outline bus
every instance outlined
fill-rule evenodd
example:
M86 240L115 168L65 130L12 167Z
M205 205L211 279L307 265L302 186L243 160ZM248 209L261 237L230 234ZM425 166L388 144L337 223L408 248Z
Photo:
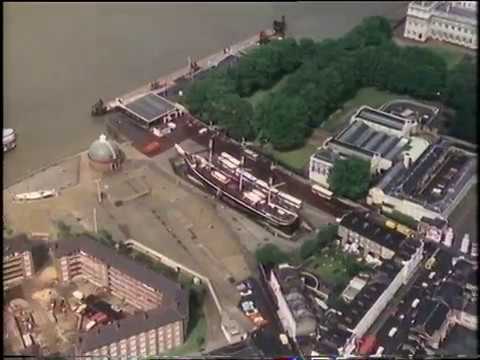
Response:
M330 200L333 196L333 192L323 187L316 185L312 185L312 192L317 195L323 198Z

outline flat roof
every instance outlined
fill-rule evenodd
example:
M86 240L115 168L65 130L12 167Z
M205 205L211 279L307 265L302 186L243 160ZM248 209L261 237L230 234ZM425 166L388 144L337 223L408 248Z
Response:
M390 159L396 156L402 149L401 137L393 136L381 131L379 131L371 127L366 123L360 120L356 120L352 122L334 138L335 141L344 144L346 144L366 153L378 153L381 157Z
M320 148L313 154L313 157L317 159L333 163L337 158L337 155L332 151L328 149Z
M21 253L28 250L31 250L31 245L27 236L27 235L22 233L10 238L5 238L3 249L3 256L5 257L11 255L15 253Z
M363 120L368 121L387 127L397 130L401 130L407 121L408 120L396 115L376 109L366 106L362 106L359 110L355 115L355 117Z
M148 94L128 104L124 104L123 106L126 110L147 123L151 123L163 115L175 109L175 106L171 102L160 96L156 94Z

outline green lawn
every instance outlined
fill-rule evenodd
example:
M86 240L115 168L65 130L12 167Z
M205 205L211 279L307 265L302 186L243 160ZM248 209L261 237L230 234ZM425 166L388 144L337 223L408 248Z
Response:
M322 126L323 129L333 133L343 126L357 108L363 105L368 105L372 107L377 108L389 101L401 98L408 98L405 96L391 93L386 91L382 91L372 87L367 87L359 90L355 96L355 97L344 103L343 108L332 114Z
M318 146L312 144L306 143L302 148L290 151L282 152L274 150L270 152L275 158L300 171L304 169L308 165L310 157L316 150Z
M313 256L310 260L306 269L319 276L324 281L333 286L346 286L351 278L347 271L347 259L348 255L344 254L336 248L331 249L325 249L319 254Z

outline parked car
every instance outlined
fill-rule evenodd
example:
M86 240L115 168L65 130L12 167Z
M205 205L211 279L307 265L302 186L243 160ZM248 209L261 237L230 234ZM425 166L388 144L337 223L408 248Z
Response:
M255 305L254 305L253 301L244 301L246 302L242 302L241 305L242 310L245 312L249 310L255 309Z
M245 312L245 313L247 316L251 316L256 314L258 313L258 309L254 308L249 308L251 309L247 309Z
M240 292L240 295L243 297L248 296L252 294L252 290L251 289L247 289L245 290Z

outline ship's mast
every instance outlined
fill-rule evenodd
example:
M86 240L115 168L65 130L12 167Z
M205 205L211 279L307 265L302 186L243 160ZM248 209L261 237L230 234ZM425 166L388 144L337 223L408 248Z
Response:
M241 193L243 186L243 172L245 161L245 157L243 156L241 157L240 170L240 175L239 186L239 190Z
M269 177L269 181L268 183L269 187L268 192L268 204L272 203L271 202L271 190L273 186L273 177Z
M212 163L213 153L213 142L214 142L213 138L210 138L209 141L209 167L210 167Z

